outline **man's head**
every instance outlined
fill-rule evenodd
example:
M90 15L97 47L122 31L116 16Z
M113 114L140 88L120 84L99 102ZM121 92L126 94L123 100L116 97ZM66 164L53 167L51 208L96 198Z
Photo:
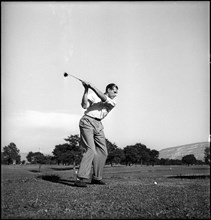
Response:
M112 99L115 98L118 92L118 86L116 84L112 83L111 83L107 85L106 88L106 92L105 92L108 96L108 97Z

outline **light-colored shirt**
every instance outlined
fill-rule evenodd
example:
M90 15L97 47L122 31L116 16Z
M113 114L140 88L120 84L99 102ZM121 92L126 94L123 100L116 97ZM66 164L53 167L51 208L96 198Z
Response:
M84 113L84 114L94 118L102 119L101 120L106 117L107 114L114 108L116 104L115 100L112 99L107 96L106 96L107 98L105 102L103 102L95 93L92 93L88 94L88 99L90 103L89 107L87 109Z

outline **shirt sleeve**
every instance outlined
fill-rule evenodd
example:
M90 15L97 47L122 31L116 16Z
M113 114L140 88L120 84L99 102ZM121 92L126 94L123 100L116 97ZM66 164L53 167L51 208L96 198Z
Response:
M95 103L96 99L93 93L89 93L88 95L88 99L91 104Z

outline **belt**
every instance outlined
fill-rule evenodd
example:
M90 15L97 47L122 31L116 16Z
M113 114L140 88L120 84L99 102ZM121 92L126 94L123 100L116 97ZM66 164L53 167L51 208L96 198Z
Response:
M90 115L84 115L88 117L89 117L98 121L101 121L101 119L89 116Z

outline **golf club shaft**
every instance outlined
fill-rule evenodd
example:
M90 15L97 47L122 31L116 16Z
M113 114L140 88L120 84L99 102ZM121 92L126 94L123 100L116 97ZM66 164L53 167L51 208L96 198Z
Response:
M67 74L77 79L82 82L84 81L71 74Z

